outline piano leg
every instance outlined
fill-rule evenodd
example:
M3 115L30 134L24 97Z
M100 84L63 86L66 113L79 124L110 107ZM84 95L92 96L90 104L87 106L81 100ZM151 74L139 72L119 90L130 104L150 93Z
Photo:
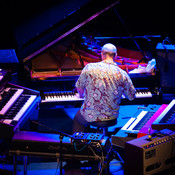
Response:
M16 175L17 173L17 155L14 155L13 158L13 167L14 165L13 175Z
M13 167L14 165L13 175L17 175L17 156L16 153L13 157ZM27 159L28 157L27 156L23 156L23 160L24 170L24 175L27 175Z
M24 156L23 158L24 170L24 175L27 175L27 156Z

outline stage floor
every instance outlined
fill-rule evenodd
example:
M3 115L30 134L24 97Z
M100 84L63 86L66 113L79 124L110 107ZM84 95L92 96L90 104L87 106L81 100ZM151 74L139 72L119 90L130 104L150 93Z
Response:
M60 173L59 166L57 170L57 163L56 161L54 162L37 162L29 163L27 167L27 175L59 175ZM88 163L82 161L82 166L80 167L75 166L69 167L67 169L66 162L63 162L63 174L66 175L97 175L97 168L92 166L88 165ZM119 161L114 159L115 160L111 161L108 174L113 175L123 175L124 173L123 167ZM5 169L9 171L11 174L13 171L13 165L11 164L3 164L5 165L0 164L0 169ZM17 168L17 175L23 175L24 173L23 169L23 165L18 165ZM107 175L106 172L105 174ZM8 174L3 174L6 175Z
M42 106L41 104L39 112L39 122L46 126L51 128L55 130L59 130L66 133L70 134L72 131L72 120L76 113L79 109L79 107L75 108L75 107L68 106L70 107L52 106ZM55 160L50 161L45 160L42 158L33 158L29 158L29 162L27 168L28 172L27 175L36 175L34 174L41 175L50 175L59 174L59 167L57 172L56 173L57 165L57 161ZM138 115L146 106L142 105L121 105L119 113L118 122L115 126L111 127L109 127L109 134L113 134L117 133L120 128L132 117L137 117ZM66 162L63 162L63 166L64 172L65 175L73 175L71 174L80 175L84 175L89 174L93 175L97 174L97 168L95 168L91 166L86 163L82 163L81 167L68 167L66 166ZM124 170L122 165L120 161L115 159L113 159L110 163L109 169L110 171L110 175L122 175L124 174ZM0 170L0 174L5 175L12 174L13 170L13 165L12 160L10 163L1 161L0 164L0 169L2 169L8 171L6 172L1 173L2 170ZM17 175L22 175L23 173L23 168L22 161L20 162L17 168ZM174 98L174 94L173 96L168 96L164 101L167 105ZM44 132L52 132L47 129L39 126L37 130ZM157 106L159 105L154 104Z

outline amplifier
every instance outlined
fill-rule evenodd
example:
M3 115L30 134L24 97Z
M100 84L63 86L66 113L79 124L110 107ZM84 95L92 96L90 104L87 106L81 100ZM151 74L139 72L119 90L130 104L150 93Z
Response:
M157 67L160 71L160 85L164 93L165 92L170 92L174 93L175 91L175 83L174 79L175 71L174 66L175 68L175 46L170 44L166 45L161 43L158 43L156 48L157 52L157 58L156 63L157 61Z
M145 136L126 142L125 147L125 155L124 174L127 175L132 175L130 174L139 175L149 175L167 171L171 169L175 164L175 132L172 131L167 129L164 129L149 136Z

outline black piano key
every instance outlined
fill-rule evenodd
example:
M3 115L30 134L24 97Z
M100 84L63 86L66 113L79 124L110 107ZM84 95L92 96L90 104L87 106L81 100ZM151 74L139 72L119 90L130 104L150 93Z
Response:
M13 104L13 105L9 110L4 116L5 119L13 119L24 105L30 97L30 96L21 95L17 100L16 103Z
M175 115L175 104L171 109L160 121L160 123L166 123L164 124L172 123L174 121Z
M146 123L154 114L155 112L148 111L145 116L141 119L133 129L134 130L140 130Z
M11 91L6 92L4 91L2 95L2 100L0 102L0 110L4 109L3 108L10 99L15 93L17 90L13 89L9 90Z

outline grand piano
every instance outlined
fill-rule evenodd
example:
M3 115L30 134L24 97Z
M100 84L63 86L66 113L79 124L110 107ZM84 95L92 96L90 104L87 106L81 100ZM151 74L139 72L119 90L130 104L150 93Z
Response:
M94 1L92 0L80 1L76 0L73 4L70 0L65 1L60 1L58 5L55 5L56 13L57 17L52 20L52 24L48 25L47 21L42 23L43 29L36 33L36 28L42 24L37 24L37 19L40 20L40 15L34 21L37 25L29 27L34 31L29 32L28 36L23 36L23 33L20 33L21 30L26 30L25 26L30 26L32 19L26 25L17 28L22 39L17 41L17 51L19 59L21 60L24 67L27 71L30 78L30 87L39 91L42 99L40 103L57 103L80 102L84 100L76 97L76 93L72 90L75 88L75 84L84 66L91 62L101 62L100 53L101 48L105 41L97 41L94 36L89 36L83 33L81 29L84 28L88 28L88 23L89 23L110 9L114 8L118 4L119 0L98 0ZM137 90L136 96L137 98L131 103L154 103L159 101L159 87L158 76L156 72L149 73L141 73L129 74ZM117 46L118 52L118 56L116 60L117 64L124 70L129 73L129 71L139 67L140 66L147 67L147 61L141 61L144 55L140 51L136 51L123 48ZM130 102L123 98L122 103L125 104ZM53 11L48 13L54 13Z

